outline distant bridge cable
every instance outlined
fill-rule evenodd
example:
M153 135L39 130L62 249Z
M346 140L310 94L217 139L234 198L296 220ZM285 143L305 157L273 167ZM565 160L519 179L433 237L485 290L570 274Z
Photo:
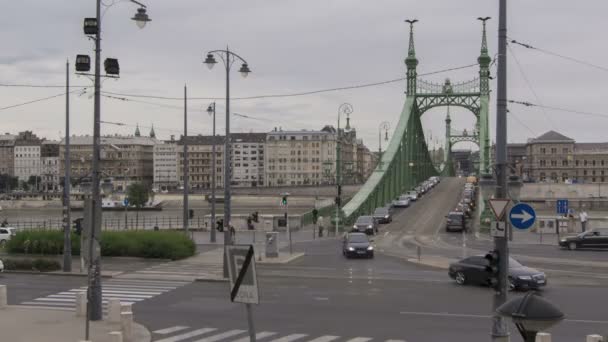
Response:
M544 107L542 108L558 111L587 116L597 117L599 118L608 119L608 114L580 111L574 110L557 107L535 104L530 102L513 100L509 100L507 102L522 105L528 107Z

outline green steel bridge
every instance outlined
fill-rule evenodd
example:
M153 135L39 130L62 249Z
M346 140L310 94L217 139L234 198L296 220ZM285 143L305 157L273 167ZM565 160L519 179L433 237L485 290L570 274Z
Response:
M460 83L453 83L448 79L442 84L432 83L418 78L417 68L419 61L416 56L414 42L414 21L408 21L410 26L408 54L405 62L407 69L407 85L405 102L395 131L375 170L362 187L342 209L340 214L348 223L360 215L370 214L378 207L384 206L396 197L422 181L434 175L453 176L455 171L450 155L451 148L456 143L465 141L477 144L480 150L478 174L489 173L490 163L489 116L489 96L490 66L492 59L488 53L486 33L486 19L482 19L483 25L480 55L477 60L479 67L479 74L472 80ZM432 163L421 122L422 114L435 107L448 107L448 113L446 120L446 142L443 166L440 170ZM466 108L476 116L476 127L471 131L454 132L451 128L451 120L449 110L450 106Z

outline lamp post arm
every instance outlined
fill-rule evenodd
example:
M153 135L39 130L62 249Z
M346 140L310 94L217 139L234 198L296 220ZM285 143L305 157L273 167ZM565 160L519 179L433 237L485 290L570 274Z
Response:
M133 0L128 0L131 2L140 6L144 8L147 8L147 6L137 1Z

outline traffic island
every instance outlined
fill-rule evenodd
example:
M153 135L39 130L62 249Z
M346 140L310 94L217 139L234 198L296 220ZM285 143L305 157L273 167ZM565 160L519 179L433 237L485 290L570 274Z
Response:
M271 264L286 264L291 262L304 256L305 256L305 253L301 252L299 253L295 253L291 254L287 253L282 253L275 257L267 257L261 253L258 257L257 263L262 265Z

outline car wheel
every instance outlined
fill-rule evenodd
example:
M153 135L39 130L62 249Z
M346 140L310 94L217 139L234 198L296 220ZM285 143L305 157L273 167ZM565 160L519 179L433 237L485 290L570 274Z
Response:
M459 285L464 285L466 282L466 278L463 272L457 272L455 276L456 283Z
M570 242L568 245L568 249L571 250L576 250L577 248L577 244L574 242Z

